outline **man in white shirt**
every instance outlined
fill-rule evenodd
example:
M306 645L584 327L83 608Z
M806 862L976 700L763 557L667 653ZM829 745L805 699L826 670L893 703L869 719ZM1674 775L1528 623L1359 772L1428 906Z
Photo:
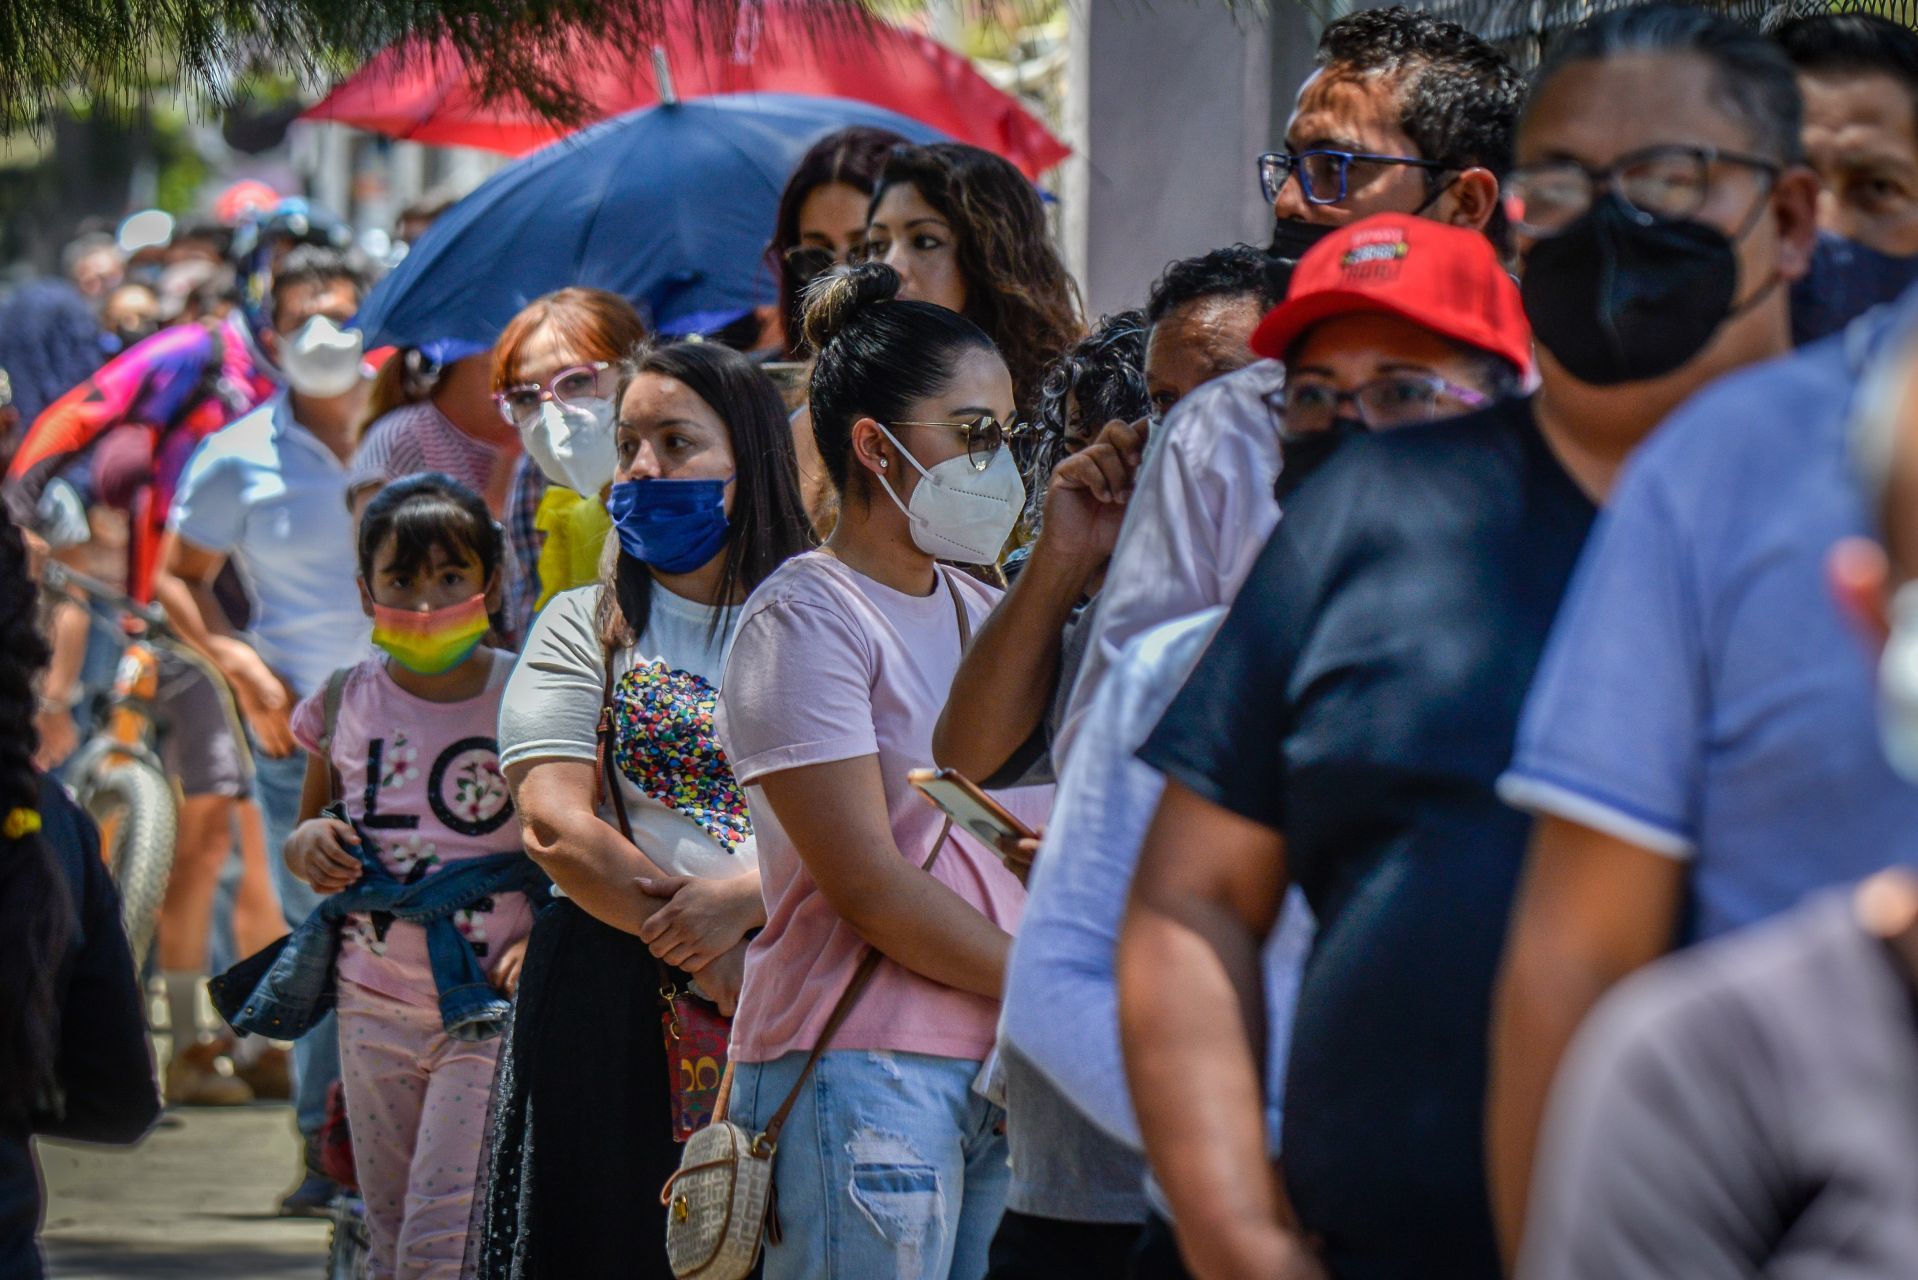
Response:
M1330 230L1376 213L1402 212L1483 231L1502 250L1508 232L1497 199L1499 175L1509 165L1523 79L1478 37L1427 14L1395 8L1358 12L1329 25L1320 42L1316 69L1300 88L1282 150L1260 158L1260 173L1276 217L1273 252L1293 260ZM1133 637L1163 622L1231 601L1280 517L1277 498L1283 424L1274 404L1284 373L1276 361L1263 360L1206 384L1182 400L1154 431L1094 615L1086 655L1052 746L1061 765L1100 681Z
M346 504L347 467L365 397L360 334L346 327L359 306L365 281L349 258L332 249L302 247L287 255L276 272L269 297L271 328L262 343L288 388L200 444L188 464L171 509L154 592L181 638L210 659L232 689L254 741L257 795L266 820L270 866L289 926L299 924L317 904L317 894L286 872L280 852L298 819L306 759L292 738L289 719L296 702L320 689L333 669L357 662L367 646L368 628L356 588L352 519ZM326 1088L338 1075L338 1043L330 1017L294 1046L297 1121L308 1149L307 1176L281 1207L284 1214L322 1213L336 1188L317 1168L315 1137L324 1115ZM245 586L251 615L245 634L233 631L213 594L213 582L230 558Z

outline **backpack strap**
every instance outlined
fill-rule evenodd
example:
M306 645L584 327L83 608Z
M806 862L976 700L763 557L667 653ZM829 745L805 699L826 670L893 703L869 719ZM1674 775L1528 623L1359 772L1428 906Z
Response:
M330 802L337 804L342 800L343 780L331 754L335 739L345 687L353 668L339 668L329 675L322 697L323 726L320 741L321 753L327 764L331 786Z

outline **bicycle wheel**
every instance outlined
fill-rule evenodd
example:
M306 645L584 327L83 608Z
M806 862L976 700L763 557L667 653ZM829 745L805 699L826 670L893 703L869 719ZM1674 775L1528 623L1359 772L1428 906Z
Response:
M83 804L100 828L103 854L122 899L122 918L137 972L143 968L171 871L175 851L178 816L172 788L162 773L140 760L122 758L90 771L82 786Z

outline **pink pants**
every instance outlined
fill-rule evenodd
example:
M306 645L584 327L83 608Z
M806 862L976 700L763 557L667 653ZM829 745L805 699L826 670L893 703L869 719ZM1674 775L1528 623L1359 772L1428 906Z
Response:
M342 1075L356 1165L370 1239L369 1280L458 1280L500 1041L461 1042L445 1036L437 1008L404 1003L341 978L338 1004Z

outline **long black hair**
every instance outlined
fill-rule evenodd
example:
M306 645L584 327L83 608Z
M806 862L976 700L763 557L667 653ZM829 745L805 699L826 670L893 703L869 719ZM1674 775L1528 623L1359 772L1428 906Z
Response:
M803 291L813 276L803 277L786 255L801 245L799 219L805 201L819 188L840 183L870 197L892 150L908 140L889 130L866 126L849 126L827 135L814 145L795 167L781 195L773 236L767 252L768 263L779 280L779 313L784 323L787 358L798 360L809 355L801 339Z
M49 844L23 822L12 837L0 827L0 1127L14 1127L54 1097L59 1014L57 976L74 927L70 891ZM30 577L23 535L10 521L0 517L0 824L17 811L38 812L42 779L33 762L38 743L34 728L35 681L51 655L38 627L37 587Z
M967 317L931 303L898 300L901 276L884 263L865 263L823 276L808 292L804 326L805 339L818 353L808 387L815 441L832 483L843 499L850 481L851 427L863 416L888 424L912 416L912 406L945 390L961 357L969 350L997 351L988 334Z
M649 374L673 379L690 389L728 425L735 462L734 496L718 592L722 607L715 612L710 634L716 636L724 629L735 597L746 595L787 559L812 547L815 538L800 495L796 456L783 399L769 377L747 356L715 342L689 342L643 347L622 363L614 404L620 407L634 379ZM613 650L630 646L643 634L649 621L654 578L648 565L618 548L608 572L603 574L597 617L601 642Z

